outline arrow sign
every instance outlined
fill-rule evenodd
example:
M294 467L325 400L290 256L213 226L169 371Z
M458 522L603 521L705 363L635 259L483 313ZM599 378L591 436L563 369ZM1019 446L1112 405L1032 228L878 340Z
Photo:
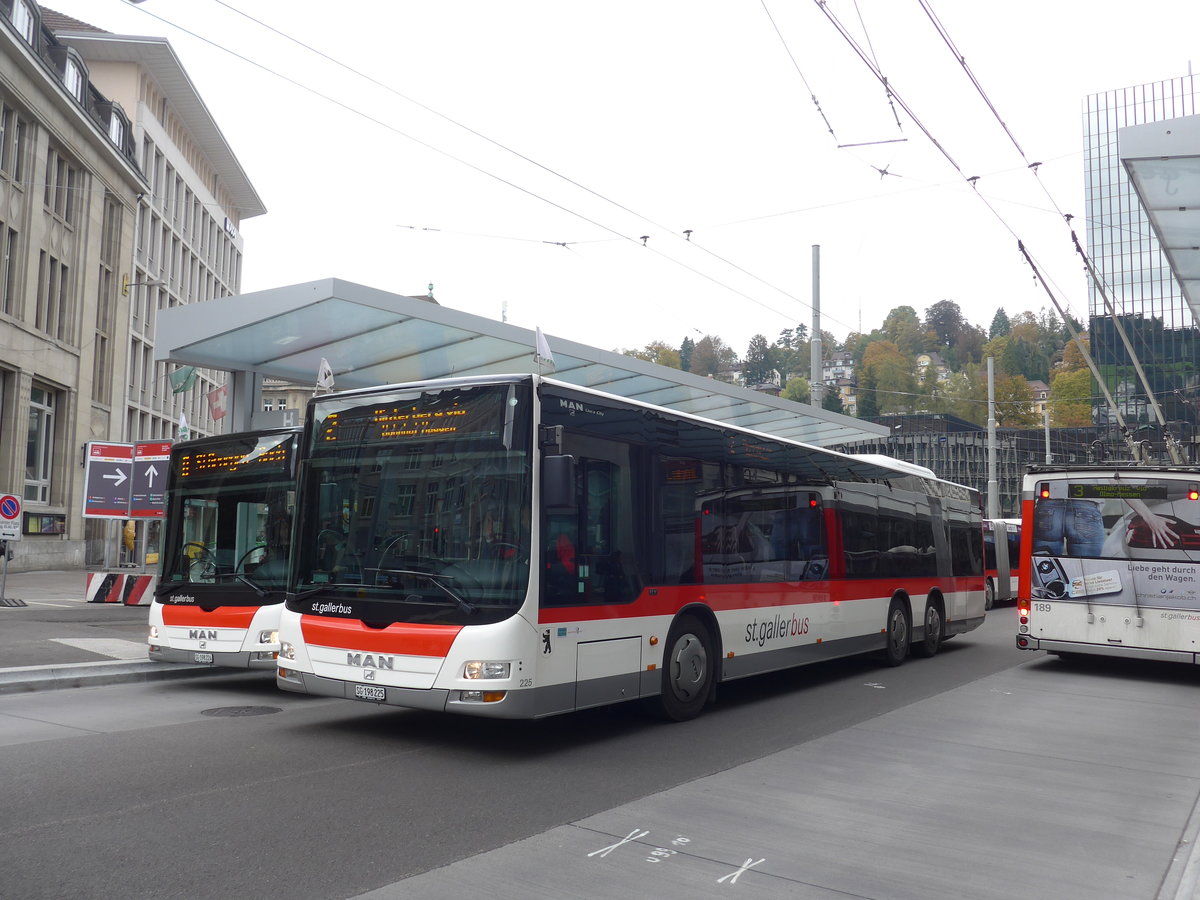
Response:
M133 461L133 445L90 442L87 447L84 493L84 518L126 518L129 514L129 504L132 481L129 475Z
M134 445L134 460L131 483L130 517L135 518L162 518L165 511L165 495L167 466L172 446L170 441L140 442Z

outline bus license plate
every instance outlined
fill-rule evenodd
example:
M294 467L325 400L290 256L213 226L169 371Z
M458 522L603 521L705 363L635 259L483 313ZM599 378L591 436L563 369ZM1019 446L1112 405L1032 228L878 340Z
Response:
M354 693L356 699L360 699L372 701L384 701L385 697L385 689L379 686L355 685Z
M200 664L213 664L213 654L210 652L196 652L193 654L194 662Z

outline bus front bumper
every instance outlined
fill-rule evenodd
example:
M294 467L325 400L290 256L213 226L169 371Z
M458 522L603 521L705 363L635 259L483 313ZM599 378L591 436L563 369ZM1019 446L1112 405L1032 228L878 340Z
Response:
M533 690L508 691L503 700L491 703L462 701L460 691L436 688L426 689L405 688L386 685L370 685L319 676L314 674L281 667L276 676L276 684L281 690L408 708L486 717L512 719L527 719L536 717L535 694Z

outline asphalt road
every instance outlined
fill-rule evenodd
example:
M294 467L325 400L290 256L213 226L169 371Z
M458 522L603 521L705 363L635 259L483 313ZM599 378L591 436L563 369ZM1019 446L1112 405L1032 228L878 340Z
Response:
M956 637L932 660L914 659L896 669L883 668L868 658L827 664L723 685L717 705L695 722L667 726L634 703L538 722L499 722L451 717L279 693L268 676L252 675L64 690L0 697L0 895L15 897L350 897L525 838L879 717L1030 660L1012 647L1012 611L1001 609L976 633Z

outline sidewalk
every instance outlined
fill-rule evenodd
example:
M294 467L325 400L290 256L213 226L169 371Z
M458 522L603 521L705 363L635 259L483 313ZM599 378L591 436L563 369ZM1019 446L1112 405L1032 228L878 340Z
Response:
M3 596L24 601L26 606L0 606L0 693L219 674L230 671L210 667L153 663L148 660L146 642L149 607L84 602L87 571L80 570L7 573Z

